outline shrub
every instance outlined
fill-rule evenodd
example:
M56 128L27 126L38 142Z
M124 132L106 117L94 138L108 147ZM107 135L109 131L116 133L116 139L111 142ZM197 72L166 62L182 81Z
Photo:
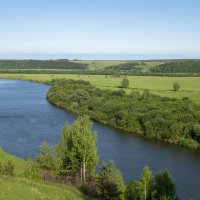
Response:
M121 87L123 88L127 88L129 85L129 80L126 78L124 78L121 82Z
M8 162L4 164L3 169L3 175L12 176L16 175L15 174L14 170L15 168L15 166L13 162L12 161L8 161Z
M173 90L175 91L179 91L180 89L180 84L176 82L174 82L173 85Z
M27 178L29 178L35 180L39 180L40 178L40 171L38 166L36 162L35 162L30 158L29 158L26 163L25 166L24 176Z

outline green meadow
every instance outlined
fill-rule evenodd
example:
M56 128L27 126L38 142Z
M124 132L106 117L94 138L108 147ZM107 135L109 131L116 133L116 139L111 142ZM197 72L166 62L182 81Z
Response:
M146 89L147 89L152 93L162 96L167 96L173 98L178 98L180 99L184 97L188 97L197 103L200 103L200 77L167 77L145 76L129 76L128 78L130 83L129 88L125 89L127 93L130 93L133 89L141 92ZM104 89L108 89L115 90L119 89L121 83L122 77L117 77L117 78L109 76L101 75L88 75L66 74L0 74L0 78L16 79L23 80L28 80L42 82L46 82L51 80L55 78L62 78L78 80L80 79L84 80L89 81L93 84L99 88ZM173 82L177 81L181 85L180 91L173 91Z
M98 59L98 61L88 60L83 60L79 61L80 60L76 61L72 61L78 63L87 64L90 70L101 70L107 67L118 65L130 62L134 62L138 63L140 67L144 69L144 71L147 71L149 68L154 67L161 64L165 63L167 61L140 61L136 60L130 61L124 61L112 60L108 60L102 61L104 60L99 61Z

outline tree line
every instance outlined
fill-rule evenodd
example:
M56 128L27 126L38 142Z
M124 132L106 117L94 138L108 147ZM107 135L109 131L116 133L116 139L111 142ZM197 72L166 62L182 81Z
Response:
M61 60L0 60L0 69L6 69L4 70L11 69L62 69L79 70L83 70L88 69L88 65L86 64L74 62L70 62L69 60L59 59Z
M105 70L109 70L122 71L128 71L137 72L141 72L142 70L141 64L142 65L146 65L143 61L142 63L132 62L126 62L128 63L123 63L116 65L106 67Z
M80 80L79 81L62 79L55 80L52 81L52 85L47 94L47 99L53 104L64 109L72 112L78 115L87 114L93 119L107 125L149 138L154 138L162 141L189 147L199 148L200 138L200 106L191 101L188 97L184 97L182 100L166 97L162 97L152 94L148 90L144 90L141 95L137 90L134 90L127 96L124 90L118 90L114 91L108 90L101 90L92 85L88 82ZM178 84L174 83L174 89L178 90L180 88Z
M155 67L150 70L150 72L157 73L200 73L200 61L198 60L191 60L187 61L181 61L171 62L167 62L158 66Z

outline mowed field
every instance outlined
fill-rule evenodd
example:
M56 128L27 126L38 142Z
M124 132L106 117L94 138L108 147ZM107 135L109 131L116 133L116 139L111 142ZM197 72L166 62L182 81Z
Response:
M152 93L163 96L166 96L174 98L178 98L180 99L184 97L188 97L197 103L200 103L200 77L166 77L144 76L129 76L128 78L130 83L129 88L124 90L129 94L133 89L141 92L146 89L147 89ZM91 75L61 74L0 74L0 78L18 79L23 80L39 81L43 82L48 81L55 78L62 78L78 80L80 79L84 80L89 81L94 85L102 89L108 89L115 90L119 89L121 83L122 77L117 78L109 76L101 75ZM173 91L173 82L177 81L181 85L180 91L177 92Z

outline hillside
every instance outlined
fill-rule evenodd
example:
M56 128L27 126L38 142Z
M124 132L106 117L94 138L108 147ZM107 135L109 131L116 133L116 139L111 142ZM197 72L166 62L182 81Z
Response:
M82 194L82 193L75 189L71 187L65 185L61 185L41 182L40 181L36 182L32 180L28 179L22 177L22 173L24 169L24 167L25 161L22 159L8 154L1 149L0 150L0 163L4 163L10 160L14 162L16 171L16 175L15 177L11 177L5 176L0 175L0 200L39 200L43 199L44 200L88 200L90 199Z

